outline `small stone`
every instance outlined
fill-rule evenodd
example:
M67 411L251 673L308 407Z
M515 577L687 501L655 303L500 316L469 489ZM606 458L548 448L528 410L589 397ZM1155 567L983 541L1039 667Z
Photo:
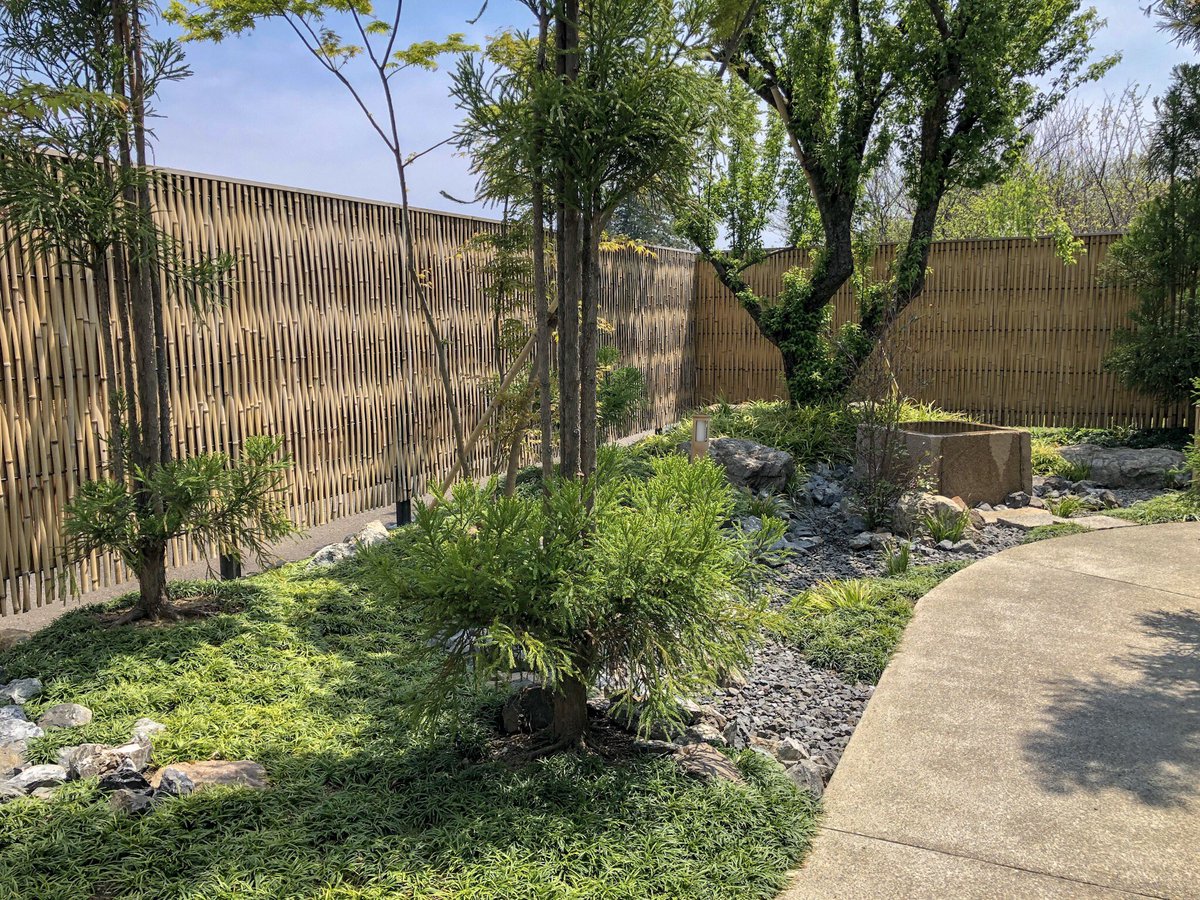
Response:
M978 546L971 540L964 539L957 542L952 545L951 550L954 552L968 552L973 553L978 551Z
M26 751L26 744L21 740L0 745L0 779L5 779L19 772L27 766Z
M68 780L68 773L62 766L50 764L33 766L26 768L8 780L7 784L15 787L27 794L40 787L53 787L61 784Z
M42 737L44 733L41 727L24 719L12 718L2 718L0 722L0 746L16 742L22 742Z
M75 703L65 703L53 706L46 710L38 720L38 725L45 730L61 728L71 728L83 726L91 722L93 718L93 713L89 708Z
M707 744L699 743L680 748L675 753L676 763L685 774L705 782L711 782L717 779L722 779L743 785L744 780L732 761L718 750Z
M313 568L333 566L353 556L355 548L350 543L338 543L325 546L316 552L308 565Z
M804 745L792 738L785 738L778 746L776 755L781 762L793 762L801 760L807 757L808 753Z
M109 807L115 811L133 816L140 816L150 811L154 804L154 799L151 793L147 791L139 791L127 789L120 789L111 794L109 798Z
M5 781L0 783L0 805L26 796L25 792Z
M7 651L18 644L30 640L31 632L19 629L9 628L0 628L0 652Z
M58 763L65 768L71 777L76 779L92 777L101 774L102 755L109 749L107 745L95 743L87 743L59 748L57 755Z
M370 547L388 541L389 533L381 520L376 520L367 524L355 534L346 538L344 543L353 545L360 549Z
M165 794L177 797L182 797L192 793L196 787L195 782L184 772L173 767L164 768L159 779L159 791Z
M871 532L865 531L851 538L848 544L851 550L866 550L871 548L872 544L873 536Z
M12 681L0 689L0 702L6 701L13 704L23 704L40 695L43 690L42 682L36 678L27 678Z
M702 722L688 728L676 739L675 743L682 745L701 743L705 743L717 746L724 746L726 742L722 733L717 727L706 722Z
M127 760L116 769L101 776L99 780L99 788L104 791L130 790L135 791L142 791L150 789L150 785L144 776Z
M174 769L191 779L195 786L195 790L201 790L210 786L221 786L240 787L257 790L265 789L269 783L265 768L257 762L250 760L229 761L219 760L207 760L172 764L166 768ZM159 788L165 768L152 775L151 783L155 788Z
M15 719L27 721L27 716L22 706L16 705L7 705L0 708L0 720L11 719Z
M1005 499L1005 504L1011 509L1018 509L1030 505L1030 495L1023 491L1009 493Z
M788 774L800 789L807 791L816 799L820 799L823 794L825 783L818 765L809 760L802 760L787 769Z
M941 541L936 545L938 549L946 551L952 551L954 548L954 542L948 539L946 539Z
M1028 502L1028 506L1039 509L1045 509L1046 507L1045 501L1040 496L1031 496Z
M140 718L134 722L131 738L134 743L148 744L152 744L152 736L166 731L166 726L149 718Z

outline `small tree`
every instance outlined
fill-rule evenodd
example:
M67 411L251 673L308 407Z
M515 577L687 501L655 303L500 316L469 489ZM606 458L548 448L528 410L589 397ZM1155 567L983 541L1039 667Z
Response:
M1150 171L1166 185L1161 194L1148 203L1121 240L1111 248L1105 269L1108 280L1136 290L1140 305L1131 313L1132 327L1118 331L1106 364L1131 388L1173 403L1190 399L1193 380L1200 374L1200 177L1200 65L1176 66L1169 92L1155 104L1159 114L1148 156Z
M401 555L384 549L373 557L370 580L378 590L406 604L433 657L432 675L408 709L416 715L432 721L494 675L521 667L537 675L555 695L555 716L544 753L581 746L588 736L587 694L603 674L629 688L624 703L640 700L641 726L678 717L676 699L713 689L720 672L742 665L763 621L764 602L756 594L757 570L751 559L751 538L723 527L734 507L734 496L722 470L707 460L694 464L677 455L655 461L649 480L611 475L603 454L595 476L580 480L554 479L544 497L499 496L496 482L484 487L462 482L437 506L418 510L415 529Z
M470 474L470 450L463 427L446 344L437 323L414 236L408 186L409 167L436 146L410 153L404 145L400 130L405 113L395 79L401 73L414 69L436 70L439 58L473 49L459 32L442 39L417 41L406 46L399 44L403 0L378 12L369 0L210 0L171 0L165 18L185 28L185 40L221 40L251 32L262 20L280 19L290 27L307 53L346 89L391 155L400 193L400 236L404 250L405 275L401 287L406 318L410 298L414 299L433 341L438 371L457 449L459 470ZM326 22L329 14L349 16L352 35L348 40ZM354 60L364 63L368 74L364 83L354 78ZM408 389L412 391L412 378L405 378ZM408 481L409 473L401 472L401 480Z
M0 124L0 218L30 255L56 254L64 264L84 267L92 276L101 311L101 344L108 385L110 478L83 485L68 507L65 531L74 561L96 550L116 551L137 575L141 597L127 618L170 616L165 564L168 541L188 536L236 557L293 531L280 501L285 460L278 460L279 443L266 438L248 444L236 464L217 453L175 462L169 395L171 368L165 332L163 283L179 287L183 299L199 310L219 302L233 259L226 254L188 261L180 244L154 223L150 196L156 177L147 167L147 115L158 87L188 75L177 44L152 39L145 31L143 3L54 0L15 0L0 7L0 69L6 88Z

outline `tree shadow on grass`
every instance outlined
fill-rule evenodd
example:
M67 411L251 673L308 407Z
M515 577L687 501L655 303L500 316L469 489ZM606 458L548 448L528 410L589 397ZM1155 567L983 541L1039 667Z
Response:
M1051 684L1051 697L1042 727L1025 738L1025 756L1038 766L1042 785L1054 794L1080 791L1095 793L1112 788L1130 794L1145 805L1159 808L1188 807L1200 793L1200 611L1161 611L1142 613L1138 623L1153 640L1153 646L1114 658L1115 677L1094 676L1084 679L1065 679Z

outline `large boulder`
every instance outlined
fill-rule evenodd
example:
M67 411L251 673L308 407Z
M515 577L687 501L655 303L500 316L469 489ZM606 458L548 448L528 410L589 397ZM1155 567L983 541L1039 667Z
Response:
M1160 487L1177 481L1178 477L1171 474L1172 470L1182 469L1186 460L1183 453L1165 448L1136 449L1128 448L1107 448L1089 444L1063 447L1060 451L1062 457L1074 464L1087 466L1090 470L1089 481L1109 487Z
M763 491L776 493L785 489L795 470L794 458L785 451L769 447L749 440L733 438L718 438L709 443L709 456L723 467L731 484L755 493Z
M206 760L201 761L175 763L155 773L151 779L151 785L156 789L161 788L166 780L168 790L174 790L184 783L184 779L191 783L190 792L212 787L236 787L262 791L270 785L265 768L258 762L251 760L226 761L222 760Z

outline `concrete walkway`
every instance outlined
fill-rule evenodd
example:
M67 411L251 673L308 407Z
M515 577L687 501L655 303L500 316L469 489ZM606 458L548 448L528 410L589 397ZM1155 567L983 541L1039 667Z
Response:
M885 674L825 794L826 815L810 856L783 898L804 898L1037 898L1200 897L1200 524L1184 524L1121 529L1049 540L1013 549L970 566L922 599L898 653Z

